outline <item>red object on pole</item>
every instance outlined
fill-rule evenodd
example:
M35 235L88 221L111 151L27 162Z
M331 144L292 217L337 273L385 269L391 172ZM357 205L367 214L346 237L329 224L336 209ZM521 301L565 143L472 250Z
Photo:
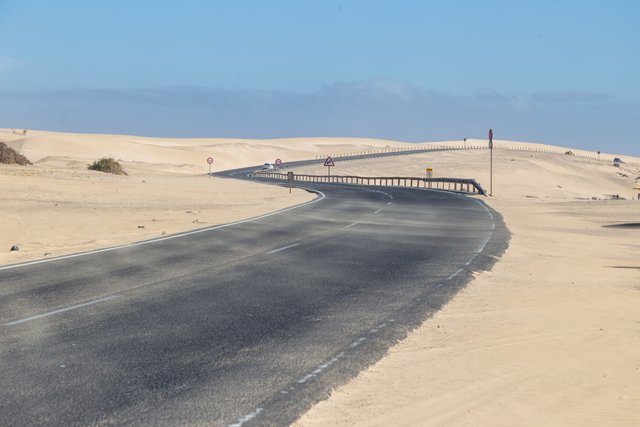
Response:
M208 157L207 160L207 162L209 166L209 177L211 177L211 166L214 160L212 157Z

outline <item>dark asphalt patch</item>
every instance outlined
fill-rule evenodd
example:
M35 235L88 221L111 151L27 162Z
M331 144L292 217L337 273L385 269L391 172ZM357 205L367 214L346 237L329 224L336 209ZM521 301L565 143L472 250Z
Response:
M608 228L614 228L635 229L640 229L640 222L632 222L628 223L623 223L613 224L603 225L603 227Z

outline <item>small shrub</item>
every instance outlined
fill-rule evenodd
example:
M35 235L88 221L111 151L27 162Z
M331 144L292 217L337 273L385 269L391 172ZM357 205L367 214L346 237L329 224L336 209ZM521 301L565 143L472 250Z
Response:
M573 155L575 154L571 151L567 151L563 154L568 155Z
M88 169L118 175L127 175L127 174L122 167L119 162L110 157L105 157L96 161L92 164L88 166Z
M0 163L6 164L31 165L32 164L27 158L20 154L14 149L10 147L3 142L0 142Z

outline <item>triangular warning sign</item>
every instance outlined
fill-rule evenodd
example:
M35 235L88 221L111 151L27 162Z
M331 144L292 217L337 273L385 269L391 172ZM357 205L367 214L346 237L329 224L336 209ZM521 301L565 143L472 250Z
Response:
M335 166L333 159L330 156L325 160L324 165L325 166Z

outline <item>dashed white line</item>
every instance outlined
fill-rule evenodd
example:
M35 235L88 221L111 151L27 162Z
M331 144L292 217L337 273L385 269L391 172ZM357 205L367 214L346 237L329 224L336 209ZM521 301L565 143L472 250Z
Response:
M378 209L378 210L373 213L376 214L377 214L382 211L382 209Z
M30 321L53 315L58 314L80 308L96 304L107 301L112 300L119 297L117 295L113 295L79 304L64 308L32 316L22 319L10 322L3 324L3 326L11 326L16 325Z
M310 374L306 376L299 380L298 379L298 383L302 384L306 382L315 376L314 374Z
M364 341L367 339L364 337L360 337L362 338L359 338L350 345L351 348L354 348L358 346Z
M300 245L300 243L297 243L276 249L266 252L267 255L272 254L286 250Z
M232 424L229 424L228 427L240 427L246 423L246 422L250 421L259 415L263 410L262 408L257 408L257 409L250 413L239 418L237 422Z
M113 251L124 248L128 248L145 245L157 242L174 239L181 237L197 234L241 224L252 222L265 218L283 213L319 202L327 197L320 191L314 189L313 192L317 193L320 197L312 201L287 208L278 211L248 219L215 226L206 228L148 240L101 249L84 252L46 259L39 260L1 267L0 271L5 270L18 268L66 259L74 258L94 254Z
M321 373L330 366L334 364L344 357L345 357L345 352L341 352L335 356L327 362L320 366L312 372L304 377L297 381L299 384L303 384L315 377Z
M455 273L454 273L448 277L447 278L446 280L450 280L455 277L463 271L463 268L458 269Z
M344 229L347 229L352 227L358 224L359 223L356 222L352 223L344 227Z
M390 205L394 202L388 202L387 205Z

